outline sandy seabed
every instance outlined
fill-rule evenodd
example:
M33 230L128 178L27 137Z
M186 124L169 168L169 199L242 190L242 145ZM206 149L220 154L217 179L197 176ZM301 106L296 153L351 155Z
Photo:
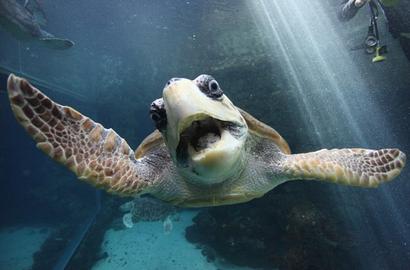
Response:
M172 231L168 233L164 232L163 222L141 222L134 224L133 228L118 230L108 230L105 235L105 239L102 248L102 252L106 252L108 256L94 265L93 270L137 270L141 269L148 270L169 270L173 269L184 270L224 270L239 269L244 270L250 268L242 268L233 266L226 263L219 259L213 262L208 262L206 257L201 254L201 249L199 249L185 239L185 228L192 224L192 218L198 213L194 211L184 211L179 214L179 220L173 222L173 227Z
M30 270L33 263L33 254L39 250L44 241L45 241L52 231L51 229L42 227L11 227L9 228L5 228L0 231L0 269L15 270Z

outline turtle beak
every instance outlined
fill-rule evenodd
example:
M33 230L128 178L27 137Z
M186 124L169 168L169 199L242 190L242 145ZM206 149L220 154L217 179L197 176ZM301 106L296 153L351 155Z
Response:
M214 100L204 95L193 81L186 79L172 78L166 85L163 91L163 97L165 108L167 112L168 128L168 136L173 138L167 142L174 147L176 147L179 141L180 134L186 129L195 121L203 120L210 117L221 121L234 123L241 126L246 123L239 112L229 99L224 95L221 100Z

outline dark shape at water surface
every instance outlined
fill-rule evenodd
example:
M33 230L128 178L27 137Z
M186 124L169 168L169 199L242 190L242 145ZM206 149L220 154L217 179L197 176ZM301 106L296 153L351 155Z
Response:
M53 35L42 29L41 25L46 23L45 19L39 19L45 17L38 3L25 6L21 4L16 0L0 0L0 25L17 39L21 40L36 41L34 40L40 41L48 47L55 49L66 49L70 48L75 44L70 40L56 37Z

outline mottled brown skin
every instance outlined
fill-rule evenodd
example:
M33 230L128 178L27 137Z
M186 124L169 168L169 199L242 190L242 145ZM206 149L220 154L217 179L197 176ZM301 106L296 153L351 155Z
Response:
M384 182L389 181L398 176L405 163L406 156L397 149L370 150L356 148L358 149L342 149L322 150L305 154L292 155L284 162L283 167L286 168L286 174L293 175L293 177L303 179L322 179L329 182L354 186L369 187L375 187Z
M10 74L8 81L8 91L11 107L17 120L36 142L38 147L52 158L66 166L76 174L80 179L109 192L123 196L134 196L147 193L175 205L191 207L212 206L245 202L261 196L278 185L289 180L310 179L363 187L375 187L396 177L405 165L406 155L397 149L370 150L366 149L333 149L301 154L291 154L288 144L274 129L260 122L247 113L239 109L240 114L246 122L248 132L244 149L246 158L243 169L221 183L209 185L195 183L181 176L171 158L160 132L156 131L146 138L134 153L125 140L111 129L107 129L72 108L57 104L23 79Z
M105 189L109 192L121 195L134 195L148 189L152 183L147 179L152 179L152 170L156 169L154 164L147 163L144 159L136 160L133 151L123 139L111 129L107 129L72 108L60 105L52 101L46 96L29 84L26 80L11 76L8 81L8 89L12 109L18 121L27 131L37 143L37 147L55 160L65 165L81 179L86 181L95 186Z

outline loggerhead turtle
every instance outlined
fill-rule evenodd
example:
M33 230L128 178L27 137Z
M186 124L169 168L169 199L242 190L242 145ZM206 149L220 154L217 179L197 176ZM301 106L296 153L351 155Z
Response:
M362 187L375 187L398 176L405 164L406 155L397 149L370 150L366 149L335 149L299 154L291 154L288 144L276 131L235 106L224 94L216 80L208 75L201 75L194 80L173 78L165 85L162 98L156 100L151 104L150 115L158 129L147 137L134 152L123 138L111 129L107 129L72 108L57 104L27 82L25 79L10 75L8 81L8 93L12 109L18 122L24 127L37 143L38 148L73 171L80 179L109 192L126 196L134 196L148 194L175 205L189 207L213 206L245 202L263 195L283 182L300 179L312 179Z

